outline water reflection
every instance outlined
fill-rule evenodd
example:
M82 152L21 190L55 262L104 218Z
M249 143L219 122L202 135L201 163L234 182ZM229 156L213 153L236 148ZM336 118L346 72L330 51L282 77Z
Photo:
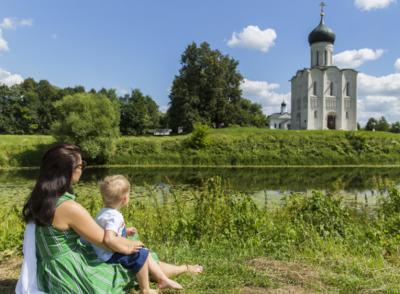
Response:
M162 168L126 167L114 168L90 168L84 171L82 182L96 182L109 174L122 174L128 177L134 186L153 185L190 185L195 187L201 185L206 179L219 175L230 190L244 192L269 191L269 193L276 192L294 191L303 192L309 190L342 191L349 192L369 192L400 184L400 168L375 168L353 167L303 168L205 168ZM35 181L39 170L19 170L17 171L0 171L0 185L26 185L27 181Z

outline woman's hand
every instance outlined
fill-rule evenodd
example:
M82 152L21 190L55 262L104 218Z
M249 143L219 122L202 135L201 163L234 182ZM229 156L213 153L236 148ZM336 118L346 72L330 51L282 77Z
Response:
M128 236L132 236L136 234L137 233L137 229L134 227L128 227L130 228L126 228L127 237Z
M144 245L141 241L133 240L127 240L129 239L119 237L114 231L109 230L105 230L104 239L104 243L111 251L116 252L127 255L138 252Z

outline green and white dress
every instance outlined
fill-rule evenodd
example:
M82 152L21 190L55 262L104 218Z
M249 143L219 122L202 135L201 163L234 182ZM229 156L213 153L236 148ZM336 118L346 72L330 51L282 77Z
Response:
M78 234L71 229L66 231L61 231L51 226L36 226L36 240L37 272L38 288L45 292L54 294L61 293L102 293L106 294L113 293L125 293L135 285L134 275L131 274L119 264L108 264L98 258L90 244L82 243ZM66 192L57 202L57 206L67 200L74 200L75 196Z

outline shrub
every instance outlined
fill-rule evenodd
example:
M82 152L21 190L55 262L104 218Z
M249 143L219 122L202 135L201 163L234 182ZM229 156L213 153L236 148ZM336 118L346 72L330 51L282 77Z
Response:
M295 194L284 198L284 207L286 217L300 228L304 226L306 227L310 227L318 232L323 237L331 236L336 237L344 237L346 232L346 227L350 219L349 209L343 205L342 198L329 195L319 191L313 191L310 196L299 195Z
M210 142L209 137L210 128L206 125L199 124L195 124L194 127L193 131L187 142L189 146L190 147L194 149L200 149L204 148L208 146Z

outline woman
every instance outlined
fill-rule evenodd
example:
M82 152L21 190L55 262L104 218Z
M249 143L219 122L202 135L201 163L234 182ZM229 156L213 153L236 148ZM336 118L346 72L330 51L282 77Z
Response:
M96 245L109 250L104 243L104 230L95 222L86 209L76 202L72 190L72 184L79 181L84 167L80 150L77 146L68 144L55 145L47 151L43 157L38 179L32 192L23 209L23 217L27 223L33 221L36 225L36 233L37 278L39 290L49 293L124 293L131 288L134 281L133 276L119 264L107 264L98 259L90 244L85 245L80 242L80 237ZM177 266L159 262L158 267L163 274L168 277L186 272L198 273L203 269L199 266ZM127 254L138 251L138 243L124 238L119 238L125 249L123 253ZM148 286L148 263L143 273L137 277L139 284L144 286L142 293L152 293Z

